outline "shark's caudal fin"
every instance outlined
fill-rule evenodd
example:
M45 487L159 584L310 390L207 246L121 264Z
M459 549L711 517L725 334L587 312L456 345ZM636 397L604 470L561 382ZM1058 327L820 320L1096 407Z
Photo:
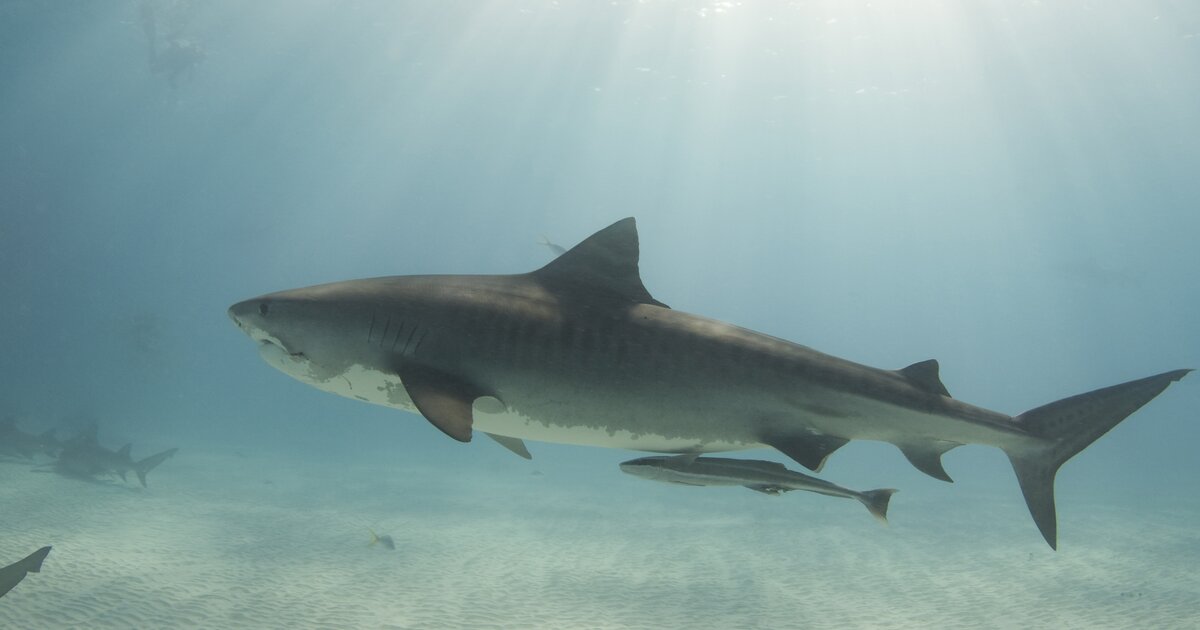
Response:
M146 480L146 476L149 472L178 451L178 448L173 448L148 457L134 464L134 469L143 487L147 487Z
M1054 498L1054 478L1060 466L1163 391L1173 382L1181 379L1190 371L1185 368L1097 390L1061 400L1026 412L1016 417L1015 421L1031 434L1044 439L1042 443L1032 448L1008 454L1033 519L1049 545L1056 550L1056 516Z
M878 489L861 492L857 497L876 519L885 525L888 523L887 518L887 512L891 496L898 491L895 489Z

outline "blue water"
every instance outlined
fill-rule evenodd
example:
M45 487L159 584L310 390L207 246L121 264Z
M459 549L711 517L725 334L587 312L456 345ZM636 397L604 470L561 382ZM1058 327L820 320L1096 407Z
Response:
M644 284L662 302L883 368L935 357L955 398L1013 414L1063 397L1171 369L1200 366L1200 252L1200 5L1177 2L604 2L151 1L159 48L171 40L204 53L173 77L150 63L144 17L137 2L61 2L0 4L0 413L68 432L94 421L111 448L133 441L136 454L178 445L181 454L154 473L150 491L204 470L211 457L263 462L308 498L272 515L287 532L317 505L338 512L341 492L305 493L307 480L359 491L381 510L418 505L444 525L540 511L545 493L526 482L537 469L580 507L667 506L643 520L729 508L773 522L785 508L803 554L805 497L765 502L727 490L662 488L622 476L615 465L633 453L534 443L531 465L482 440L457 445L414 416L325 394L270 370L224 314L230 303L266 292L342 279L396 274L525 272L551 259L539 237L569 246L625 215L638 217ZM1182 525L1199 517L1196 415L1200 386L1186 378L1063 468L1058 481L1061 557L1088 545L1115 576L1195 565L1198 540ZM1001 452L968 446L946 456L952 487L917 474L890 445L854 443L835 455L825 475L855 488L900 487L886 532L851 505L834 516L854 523L844 535L894 550L896 578L933 569L920 559L947 539L959 566L978 548L1018 558L1047 555ZM765 626L776 622L735 607L741 595L769 608L773 568L741 568L696 618ZM512 474L496 513L443 500L473 483ZM1144 527L1159 533L1143 554L1123 556L1096 515L1112 507L1132 541ZM638 609L645 624L671 627L705 602L660 593L664 606ZM34 510L56 476L24 489L24 469L6 461L7 499ZM701 592L708 566L687 569L702 553L679 551L672 593ZM0 503L0 561L44 545L4 524ZM1194 583L1166 602L1165 625L1196 620ZM378 487L394 471L420 465L426 480L395 499ZM55 552L43 572L0 601L2 607L54 580ZM426 625L499 625L447 612L421 618ZM519 572L536 576L542 551L535 546L511 559ZM919 511L932 524L951 518L963 534L902 525ZM572 593L602 611L604 581ZM774 558L772 533L738 552ZM992 570L982 567L946 584L988 584ZM1123 622L1063 613L1055 623ZM1014 618L985 604L973 621ZM534 625L589 625L550 615ZM428 533L431 525L414 516L405 527ZM988 541L993 526L1013 536ZM976 510L1002 503L992 519ZM631 619L594 617L597 626ZM357 546L362 528L343 534Z

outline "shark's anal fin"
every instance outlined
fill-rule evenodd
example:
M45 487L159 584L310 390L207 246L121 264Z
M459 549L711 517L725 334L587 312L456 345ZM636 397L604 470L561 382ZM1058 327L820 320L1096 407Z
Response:
M811 434L795 436L772 436L762 439L763 443L773 447L810 470L818 472L822 469L828 456L850 441L846 439L834 436Z
M954 442L940 441L928 441L930 442L897 445L904 455L914 467L928 475L940 480L953 483L953 479L946 472L941 461L942 454L960 445Z
M484 433L505 448L523 458L529 460L533 459L531 455L524 443L522 439L489 433Z
M896 371L912 385L927 392L949 397L949 392L940 379L938 362L934 359L929 359L908 366Z
M471 441L473 420L472 409L473 401L486 393L456 377L423 366L409 365L399 369L398 373L409 396L417 408L426 419L445 434L461 442Z

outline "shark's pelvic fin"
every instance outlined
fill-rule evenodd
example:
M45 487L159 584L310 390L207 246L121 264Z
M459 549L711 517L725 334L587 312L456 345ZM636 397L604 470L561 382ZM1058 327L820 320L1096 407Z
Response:
M938 362L934 359L929 359L908 366L896 371L913 385L927 392L949 397L949 392L940 379Z
M517 438L489 433L485 434L510 451L525 459L529 460L533 459L523 440Z
M1056 549L1056 513L1054 499L1054 479L1060 466L1163 391L1173 382L1179 380L1192 370L1182 369L1104 388L1058 401L1023 413L1014 420L1031 434L1042 439L1042 443L1033 448L1008 454L1034 521L1050 546Z
M592 235L531 275L552 291L569 296L584 296L591 301L608 300L626 304L633 303L649 304L666 308L667 305L653 298L644 286L639 273L639 246L635 220L629 216Z
M937 479L948 482L954 482L944 469L941 458L944 453L960 445L959 443L944 441L928 441L923 443L898 445L902 452L912 465L921 471Z
M472 406L475 399L489 394L457 378L423 366L409 365L401 368L398 372L408 394L417 408L426 419L445 434L461 442L471 441L473 423Z
M849 442L847 439L831 436L811 434L796 436L775 436L764 438L763 443L773 447L810 470L818 473L822 469L829 455Z

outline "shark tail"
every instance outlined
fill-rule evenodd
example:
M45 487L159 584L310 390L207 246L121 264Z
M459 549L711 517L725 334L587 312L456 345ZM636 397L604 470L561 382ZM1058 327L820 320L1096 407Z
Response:
M887 512L891 496L898 491L895 489L878 489L861 492L857 497L875 518L885 525L888 525L887 516Z
M173 448L151 456L139 461L134 464L134 469L143 487L147 487L146 480L146 475L153 469L176 453L179 448Z
M1007 451L1031 515L1047 543L1055 550L1057 531L1054 492L1054 480L1059 467L1162 392L1173 382L1179 380L1192 370L1184 369L1169 372L1097 390L1057 401L1021 414L1013 420L1039 440L1034 446Z

